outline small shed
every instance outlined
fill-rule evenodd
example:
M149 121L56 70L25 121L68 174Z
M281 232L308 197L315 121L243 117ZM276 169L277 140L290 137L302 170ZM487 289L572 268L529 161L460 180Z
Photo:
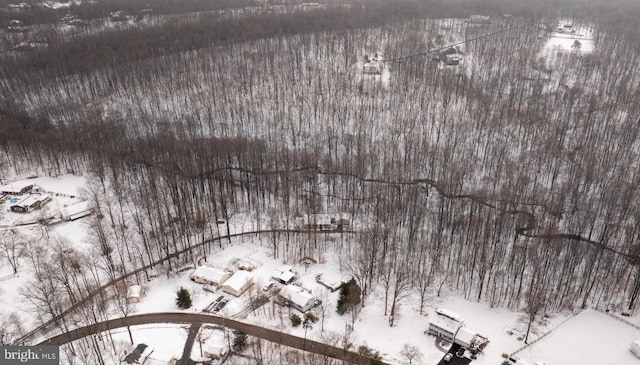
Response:
M228 279L224 283L221 288L223 291L233 295L237 297L244 293L245 291L253 285L253 276L250 272L243 270L238 270Z
M217 342L212 344L208 343L203 349L203 355L209 358L218 360L224 358L228 354L229 350L228 346L221 342Z
M222 284L231 277L231 273L216 268L205 266L199 266L190 276L191 280L198 283L208 285L213 285L219 288L223 285Z
M288 284L292 282L294 280L295 276L295 275L292 271L292 266L288 265L284 265L284 266L274 269L271 276L272 278L273 279L279 282L284 284Z
M640 358L640 340L635 340L637 341L632 342L630 347L630 351L638 358Z
M126 302L129 304L134 303L140 303L142 300L143 295L144 297L144 288L140 285L131 285L127 290Z
M315 306L316 302L316 298L309 292L300 287L293 285L285 285L281 290L279 294L280 297L290 304L290 306L302 312L306 312Z

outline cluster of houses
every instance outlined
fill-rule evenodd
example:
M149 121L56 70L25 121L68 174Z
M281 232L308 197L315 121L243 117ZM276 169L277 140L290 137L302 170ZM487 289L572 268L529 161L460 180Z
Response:
M17 181L9 184L0 186L0 203L9 201L8 211L16 213L29 213L41 209L46 205L52 201L51 195L43 192L32 183L25 181ZM92 208L87 200L60 208L60 215L63 220L72 221L88 215L92 213Z
M254 276L251 272L244 270L238 270L233 273L229 271L207 266L198 266L190 276L191 280L204 285L204 289L210 291L220 290L226 293L239 297L254 284ZM278 301L302 312L305 312L320 304L316 297L312 295L311 291L293 283L297 275L292 270L292 266L284 265L273 270L269 280L280 284L281 286L278 296ZM271 286L267 285L265 290Z
M480 335L473 330L465 326L462 318L455 313L444 309L437 308L433 317L429 324L428 333L435 336L443 339L451 343L455 343L467 349L473 353L480 352L489 342L487 338Z
M254 284L253 274L251 272L244 270L238 270L234 273L207 266L199 266L190 276L192 281L205 285L204 289L210 291L215 291L219 289L225 292L233 295L237 297L241 295Z
M48 194L34 193L30 193L34 187L34 184L22 181L24 182L16 182L6 185L0 186L1 201L10 201L9 211L17 213L29 213L35 210L40 209L50 202L53 199Z

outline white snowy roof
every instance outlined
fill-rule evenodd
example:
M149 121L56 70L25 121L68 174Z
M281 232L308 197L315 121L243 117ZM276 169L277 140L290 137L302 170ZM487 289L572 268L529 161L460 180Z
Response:
M137 298L141 296L142 288L140 285L131 285L128 289L127 294L127 298Z
M437 326L450 332L455 334L458 329L462 323L462 318L456 314L452 312L442 309L436 309L435 314L431 323Z
M90 211L89 201L83 201L78 203L65 207L61 209L61 215L64 217L72 217L82 213Z
M209 343L204 347L204 352L214 355L221 356L225 355L228 351L228 346L225 344L221 343L217 343L209 344Z
M38 202L38 197L31 195L29 195L19 201L18 201L15 203L11 204L11 206L17 206L26 207L30 206L36 202L37 200Z
M461 322L462 322L463 319L457 314L453 312L449 311L445 309L440 308L436 308L435 311L437 315L439 315L444 316L456 321Z
M191 275L191 277L198 277L214 283L220 283L223 279L226 274L227 273L219 269L205 266L199 266Z
M287 299L293 303L300 307L305 307L311 302L315 301L315 297L311 294L305 291L300 287L293 285L287 285L282 288L280 292L280 296Z
M274 269L273 274L272 272L272 277L280 280L284 282L289 282L296 275L291 271L292 267L293 266L287 265L282 266L282 267Z
M458 331L455 337L455 339L461 342L468 344L470 344L473 340L477 333L469 328L467 327L461 327Z
M6 192L10 192L18 194L22 191L21 190L27 187L34 185L33 182L29 181L17 181L1 186L0 187L0 191Z
M253 280L253 276L250 272L243 270L238 270L227 280L224 282L224 286L230 288L235 291L239 291L249 282Z

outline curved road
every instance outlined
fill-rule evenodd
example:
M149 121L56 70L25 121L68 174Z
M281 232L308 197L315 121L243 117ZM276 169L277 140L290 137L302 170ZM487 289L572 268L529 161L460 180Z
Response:
M198 324L210 323L245 332L248 335L290 347L317 354L345 361L352 364L361 365L370 365L372 360L353 352L347 351L341 348L295 336L285 333L230 319L204 313L165 312L136 315L114 319L75 329L56 336L37 344L37 346L59 346L87 336L127 326L160 323L179 323ZM380 361L380 365L388 365Z

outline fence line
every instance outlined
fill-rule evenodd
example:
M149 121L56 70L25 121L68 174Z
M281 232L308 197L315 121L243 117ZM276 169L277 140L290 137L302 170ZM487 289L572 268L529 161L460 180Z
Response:
M611 313L598 308L592 308L595 310L599 312L609 316L618 320L636 329L640 330L640 325L635 324L625 319L619 317Z
M518 349L512 353L511 353L510 357L512 357L518 353L531 346L544 338L556 329L563 325L565 323L569 320L573 318L582 312L582 310L577 312L576 312L562 321L557 325L550 330L545 333L541 336L537 338L533 341Z

